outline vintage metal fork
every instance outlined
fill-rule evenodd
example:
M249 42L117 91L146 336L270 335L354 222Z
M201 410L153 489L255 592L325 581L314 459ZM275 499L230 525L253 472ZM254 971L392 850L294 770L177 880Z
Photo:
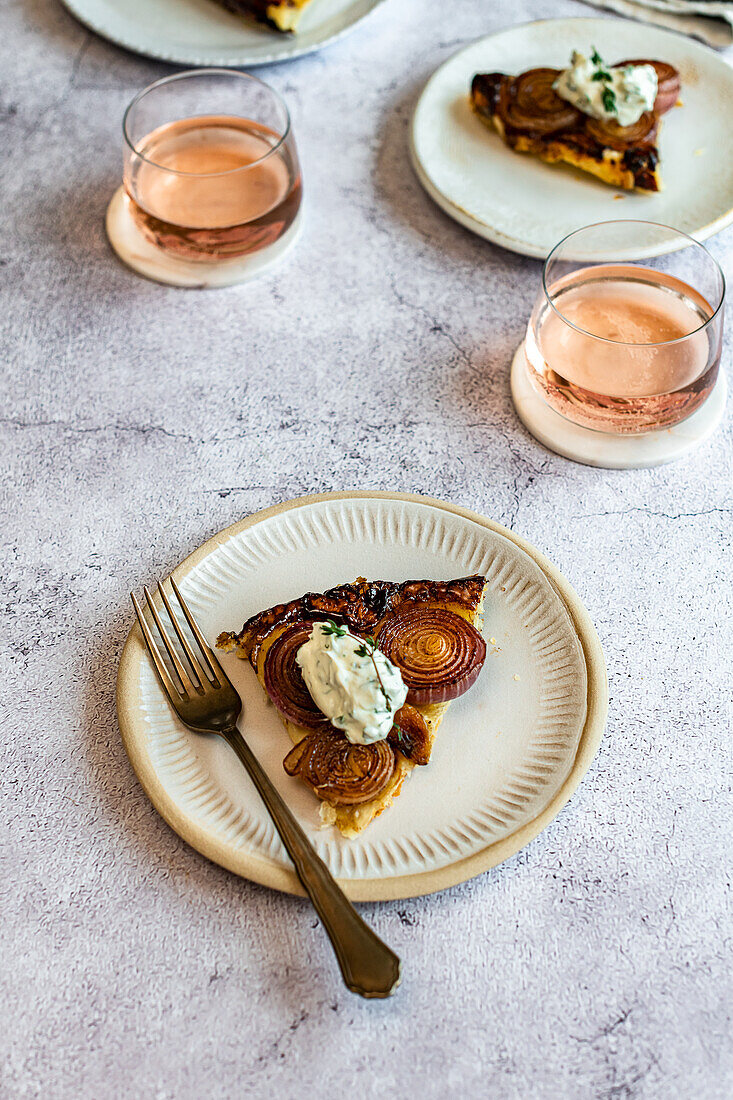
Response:
M337 884L261 766L235 724L242 708L241 700L203 636L172 577L170 584L198 649L198 657L194 652L172 608L163 586L158 582L158 592L189 667L185 667L165 628L148 588L144 588L146 602L173 671L169 670L135 595L131 595L142 633L165 694L182 722L194 731L219 734L233 748L249 774L273 821L283 843L332 943L346 986L353 992L367 998L383 998L392 994L400 982L400 960L365 923Z

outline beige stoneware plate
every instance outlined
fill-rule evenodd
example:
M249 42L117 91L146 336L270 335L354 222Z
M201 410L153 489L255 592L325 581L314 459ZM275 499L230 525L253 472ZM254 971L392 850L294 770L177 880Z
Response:
M312 52L343 36L384 0L313 0L302 16L297 34L283 34L255 21L230 12L215 0L61 0L71 13L90 29L121 46L140 54L170 62L195 66L250 67L288 60Z
M480 235L515 252L543 259L564 236L582 226L615 219L642 219L670 225L702 241L733 221L733 70L725 60L706 47L673 32L627 20L603 17L547 20L513 26L471 44L443 64L428 81L414 112L411 136L411 154L417 175L430 196L456 221ZM564 67L574 47L587 54L594 45L611 64L626 57L647 57L668 61L681 71L683 104L665 116L660 133L661 172L666 189L655 195L622 192L568 166L550 166L532 156L515 153L473 113L467 97L475 72L517 73L539 66ZM629 258L653 254L648 250L635 252L629 247ZM591 254L576 259L594 259Z
M591 762L603 734L608 698L605 665L598 637L582 604L562 575L529 544L490 520L452 505L417 496L363 492L306 497L260 512L221 532L178 566L173 573L208 638L240 625L250 615L266 606L362 576L375 579L450 578L481 571L489 578L484 631L488 646L486 665L473 689L453 704L439 732L430 766L416 769L395 804L354 841L318 827L317 802L303 784L285 775L281 764L291 742L248 665L232 655L221 658L245 705L240 727L330 869L353 900L384 900L430 893L464 881L512 855L541 831L570 797ZM118 713L125 746L138 777L156 808L177 833L208 858L251 880L291 893L303 893L267 814L242 767L223 740L195 735L180 724L162 695L136 626L123 650L118 677Z

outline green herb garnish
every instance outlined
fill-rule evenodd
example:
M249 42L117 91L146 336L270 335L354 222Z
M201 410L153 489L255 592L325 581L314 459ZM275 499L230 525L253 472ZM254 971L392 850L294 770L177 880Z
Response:
M610 113L615 113L616 109L616 97L614 91L609 87L604 88L601 96L603 105L606 111Z
M609 85L613 78L609 70L607 69L603 60L595 47L593 47L593 52L591 56L592 63L596 66L597 70L590 79L595 82L602 82L607 85L601 92L601 99L604 109L610 114L615 113L617 109L616 98L615 92Z
M404 732L397 724L393 724L392 730L391 732L394 736L394 740L399 744L403 744L407 745L409 742Z
M388 708L391 707L391 699L383 683L374 655L377 648L375 640L372 636L367 636L362 640L362 644L355 649L356 655L360 657L369 657L372 662L380 689L385 699ZM321 624L322 633L329 636L342 637L346 636L348 632L347 627L337 625L335 621L330 619Z
M347 628L338 626L334 621L329 619L326 622L321 624L322 633L326 635L332 635L338 637L344 637L347 632Z
M362 644L355 651L357 656L370 658L374 668L378 684L386 702L388 708L391 708L391 699L387 691L384 686L375 658L375 654L377 647L373 637L369 636L364 639Z

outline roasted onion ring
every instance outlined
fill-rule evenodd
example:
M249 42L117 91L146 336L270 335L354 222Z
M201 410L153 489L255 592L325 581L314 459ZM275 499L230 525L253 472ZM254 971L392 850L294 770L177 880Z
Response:
M576 128L582 120L581 112L557 94L552 85L560 74L560 70L548 68L534 68L514 78L506 78L502 83L497 111L505 125L530 133L542 135Z
M368 745L352 744L336 730L309 734L295 746L282 762L285 770L291 777L296 775L310 786L318 797L334 805L355 805L371 800L383 791L393 776L396 764L395 752L385 739Z
M407 702L417 705L444 702L457 698L470 688L478 676L486 656L486 645L481 635L467 620L456 614L442 609L421 607L394 615L386 620L379 630L377 641L379 648L399 669L408 688Z
M427 722L420 712L412 705L405 703L395 714L393 727L388 736L389 743L406 758L416 765L425 765L429 762L432 742Z
M651 65L657 73L657 94L653 108L658 115L666 112L674 106L678 99L681 86L681 81L679 73L673 66L665 62L649 59L629 59L618 63L618 67L629 66Z
M593 118L588 118L586 124L587 132L601 144L619 150L624 150L653 139L657 120L653 112L649 111L643 113L637 121L627 126L620 126L615 120L600 120Z
M313 730L331 728L330 721L321 711L310 695L300 669L295 660L298 649L309 639L314 625L313 621L301 620L290 625L280 636L267 653L264 666L264 686L274 705L285 718L299 726Z

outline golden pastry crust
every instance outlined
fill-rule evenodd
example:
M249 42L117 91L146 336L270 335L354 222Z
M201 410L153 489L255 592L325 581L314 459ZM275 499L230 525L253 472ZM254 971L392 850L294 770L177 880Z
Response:
M493 126L503 139L515 152L532 154L549 164L565 163L595 176L611 186L625 190L652 193L662 190L662 183L654 146L655 162L650 164L650 158L646 156L643 175L637 177L624 159L625 153L605 146L592 153L572 144L566 139L534 139L528 135L520 134L507 138L505 127L498 116L489 117L478 115L487 126ZM637 180L644 182L644 187Z
M249 661L265 690L264 668L268 652L291 623L301 619L332 618L346 625L356 633L375 634L384 619L399 610L414 606L440 607L460 615L480 631L483 624L483 606L486 583L484 576L475 575L453 581L408 581L401 584L359 578L352 584L338 586L324 593L307 593L298 599L263 611L248 620L239 633L222 632L217 639L217 646ZM357 805L340 806L321 801L320 814L323 825L335 825L345 837L355 837L386 809L399 794L415 764L395 748L396 766L391 780L376 798ZM444 702L415 706L427 724L431 749L437 731L450 705ZM297 744L312 732L291 722L277 711L293 743Z

